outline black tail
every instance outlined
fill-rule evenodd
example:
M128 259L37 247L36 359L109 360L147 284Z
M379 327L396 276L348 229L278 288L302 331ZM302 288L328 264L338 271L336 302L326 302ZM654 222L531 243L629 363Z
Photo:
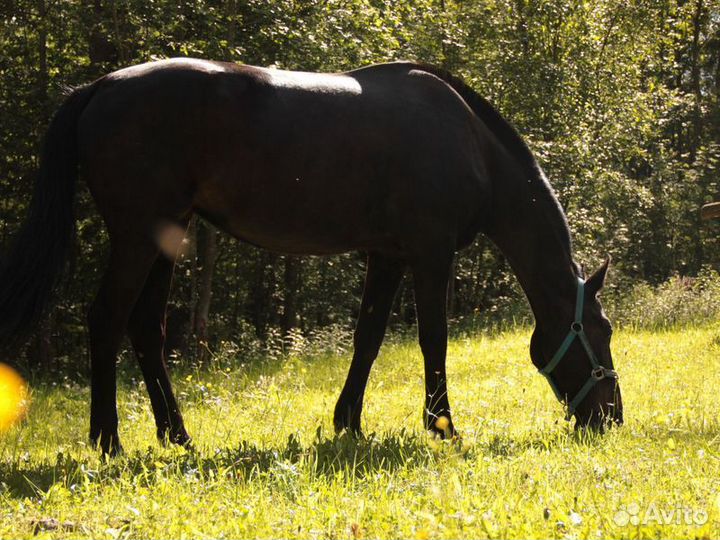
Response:
M40 165L28 214L10 250L0 261L0 345L7 344L26 334L43 313L66 269L75 234L75 221L73 209L76 179L78 174L78 152L77 129L78 118L94 93L95 85L90 85L73 91L53 117L45 137L41 157Z

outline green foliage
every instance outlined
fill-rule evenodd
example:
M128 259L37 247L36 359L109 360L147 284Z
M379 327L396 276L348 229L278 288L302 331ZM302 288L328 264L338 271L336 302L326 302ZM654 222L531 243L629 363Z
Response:
M421 0L414 2L395 0L255 0L123 1L24 0L0 3L0 246L6 248L27 207L40 139L50 116L62 99L62 87L89 81L118 67L170 56L191 56L304 70L342 70L403 57L439 64L459 74L511 119L536 153L569 216L578 261L594 268L609 253L615 262L611 280L625 292L659 284L674 275L691 276L718 262L720 224L699 222L699 205L720 197L716 178L720 156L720 3L716 0L640 0L629 2L570 0ZM209 327L211 344L260 340L296 326L306 334L328 325L352 326L362 288L363 260L355 254L329 259L287 258L258 251L223 237L220 241ZM76 279L62 297L41 338L51 344L52 354L29 362L47 370L47 357L57 358L58 367L80 368L86 341L82 332L84 316L100 277L106 256L105 233L87 192L81 191L78 204L80 250ZM482 237L458 257L450 302L453 318L493 323L524 299L503 257ZM172 347L188 350L192 314L197 297L197 269L204 263L200 254L184 261L177 274L170 317L172 334L183 337ZM396 327L413 322L412 292L405 281L390 321ZM527 318L527 310L512 309L518 319Z
M720 280L715 270L705 267L697 277L692 278L675 276L663 283L654 287L646 283L641 283L634 286L627 292L615 293L605 305L617 325L634 328L657 329L679 327L720 319Z

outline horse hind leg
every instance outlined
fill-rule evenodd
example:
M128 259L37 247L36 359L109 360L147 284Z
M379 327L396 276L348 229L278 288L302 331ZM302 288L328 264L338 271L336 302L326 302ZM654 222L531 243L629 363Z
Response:
M166 334L166 308L175 262L162 255L155 261L139 298L132 312L128 325L128 333L145 381L155 419L158 439L162 442L167 441L186 446L190 441L170 381L166 366L164 350Z
M354 352L349 372L344 387L336 405L334 415L334 424L336 432L347 429L357 434L361 432L361 416L364 392L372 365L377 356L385 333L387 322L394 298L405 270L405 262L387 258L371 253L368 257L364 290L358 319L354 336Z
M116 358L130 315L158 253L150 235L134 234L125 234L121 237L111 236L111 251L109 264L104 274L100 288L89 312L88 319L90 339L91 373L91 396L90 439L95 444L99 443L103 453L114 455L122 450L118 434Z

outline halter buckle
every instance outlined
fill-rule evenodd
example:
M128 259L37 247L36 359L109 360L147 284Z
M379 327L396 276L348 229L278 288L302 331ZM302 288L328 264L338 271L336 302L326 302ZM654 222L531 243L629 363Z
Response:
M604 366L600 366L593 369L591 373L591 377L595 380L599 381L608 378L612 378L617 379L618 377L617 372L614 370L605 368Z

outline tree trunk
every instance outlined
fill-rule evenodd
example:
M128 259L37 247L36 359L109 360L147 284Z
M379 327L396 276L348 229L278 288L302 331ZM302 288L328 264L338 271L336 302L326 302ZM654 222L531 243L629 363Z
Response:
M46 125L50 116L50 108L48 100L48 91L49 77L47 51L48 26L47 13L47 6L45 0L37 0L37 7L39 20L37 48L38 46L38 51L37 92L37 99L40 106L41 117L43 125Z
M37 45L38 61L36 83L36 97L39 108L39 113L43 126L48 123L50 116L50 107L48 94L49 76L47 46L48 33L47 6L45 0L36 0L36 5L39 21L37 36ZM49 314L41 320L27 348L27 354L29 365L34 369L45 371L49 370L53 358L52 349L52 337L53 317Z
M33 370L39 372L47 373L51 368L54 357L52 342L52 332L54 324L54 318L51 314L47 314L42 320L38 326L26 350L29 367Z
M126 66L128 60L121 34L120 19L118 11L117 0L112 0L111 3L115 45L117 50L119 62L120 62L122 68Z
M693 115L693 128L690 140L689 159L692 167L697 167L696 161L697 153L702 141L702 103L701 80L700 36L702 24L703 6L703 0L697 0L693 17L693 36L691 52L691 81L694 98ZM698 270L704 259L704 252L702 239L700 235L695 235L693 239L694 247L693 254L695 259L693 267ZM703 230L699 212L694 212L693 219L696 231ZM705 189L702 189L696 202L696 206L701 206Z
M283 307L282 326L283 332L287 333L293 328L297 326L297 295L299 280L300 261L298 257L290 256L286 256L284 262L284 284L285 290Z
M212 279L218 254L217 243L217 231L211 224L203 223L202 225L198 224L198 248L200 263L199 269L197 299L195 305L193 320L194 326L194 332L199 352L199 357L203 358L207 343L208 335L207 331L209 311L212 294Z
M447 291L447 317L451 318L454 316L456 304L455 300L456 292L456 282L457 261L458 260L454 259L451 265Z
M250 314L256 330L256 335L262 339L266 337L268 327L272 320L271 313L272 307L272 299L274 287L274 279L270 271L277 262L278 255L268 252L262 251L257 254L254 276L254 285L251 294L251 305Z
M693 36L691 50L691 77L692 91L694 96L693 117L693 132L690 144L690 161L694 163L701 135L702 126L701 109L702 95L701 90L700 41L700 37L702 22L703 4L703 0L697 0L693 17Z

